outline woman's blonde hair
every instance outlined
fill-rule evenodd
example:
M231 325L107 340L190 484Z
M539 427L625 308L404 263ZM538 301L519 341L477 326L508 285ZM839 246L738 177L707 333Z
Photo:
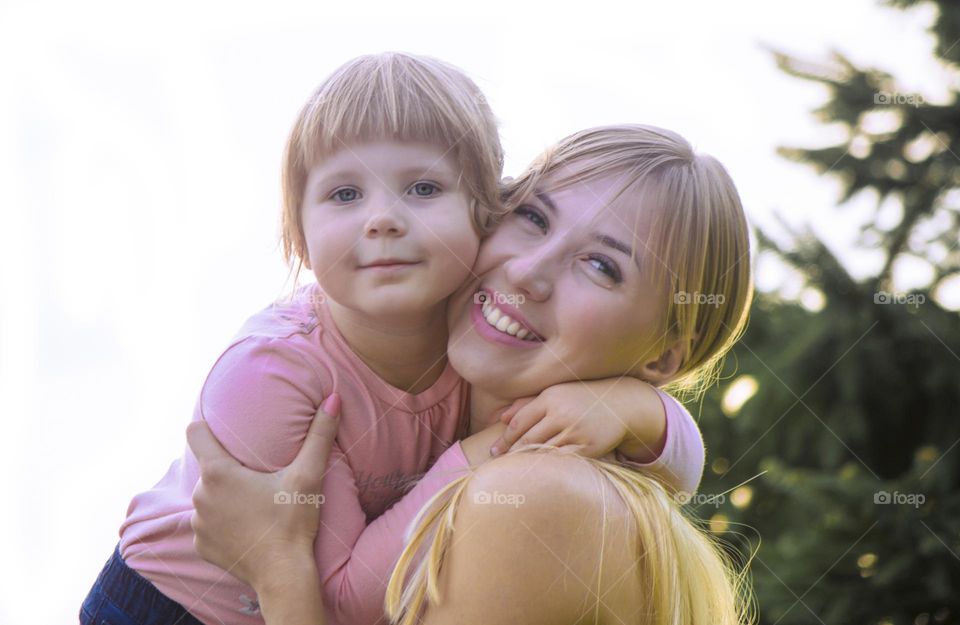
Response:
M746 565L738 567L721 542L698 525L676 501L677 493L672 493L658 480L616 462L575 456L586 462L611 484L630 512L637 549L637 582L645 584L646 609L634 622L646 625L742 625L754 622L753 603ZM439 582L441 565L453 538L455 514L473 475L465 475L451 482L427 502L412 522L406 545L389 580L385 600L385 612L393 624L410 625L417 623L428 603L436 605L440 602ZM545 445L530 445L508 454L563 453Z
M662 291L658 321L650 330L651 345L647 355L638 354L638 360L661 354L679 340L684 355L678 371L664 388L685 398L698 397L718 379L725 355L746 329L753 290L748 226L737 190L724 167L712 156L695 153L687 141L672 131L645 125L615 125L587 129L566 137L535 160L521 176L506 183L503 198L506 209L511 210L537 190L556 190L614 176L619 187L611 202L623 197L637 203L637 222L648 219L649 233L640 252L646 277ZM540 189L548 176L549 189Z
M499 186L503 164L503 154L495 118L484 96L476 84L459 69L433 58L401 52L360 56L342 65L318 87L301 109L287 140L282 167L282 248L285 261L298 274L308 254L300 216L309 169L325 158L355 141L390 139L431 143L446 149L461 173L461 182L470 198L474 228L481 237L488 233L500 215Z
M542 154L521 176L506 183L502 200L509 211L541 189L545 176L554 190L615 175L620 186L613 200L625 196L637 202L637 225L643 215L649 225L642 258L646 278L665 291L657 324L652 334L650 354L659 354L679 340L685 354L677 372L665 389L698 397L719 377L723 357L745 331L753 289L748 229L739 196L729 175L717 159L695 153L687 141L672 131L641 125L619 125L589 129L573 134ZM628 464L585 458L615 489L632 514L640 551L637 555L643 581L650 583L648 613L641 622L646 624L729 625L753 622L745 565L740 574L716 540L692 521L662 483ZM426 602L438 603L440 566L451 539L455 514L469 481L469 474L451 483L428 502L411 525L409 539L390 580L385 601L386 612L392 621L408 625L419 619ZM545 446L524 448L510 453L556 452Z

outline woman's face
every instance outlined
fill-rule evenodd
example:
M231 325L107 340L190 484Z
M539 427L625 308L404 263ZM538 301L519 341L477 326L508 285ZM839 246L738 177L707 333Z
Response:
M472 280L452 297L449 308L450 334L448 354L453 366L472 384L506 399L536 394L548 386L565 381L596 379L639 372L644 363L637 360L651 342L649 332L656 319L661 297L645 279L639 266L650 256L643 253L647 227L636 211L641 209L636 195L626 194L610 204L619 187L612 176L552 191L549 177L481 245ZM636 259L631 259L631 248L637 247Z

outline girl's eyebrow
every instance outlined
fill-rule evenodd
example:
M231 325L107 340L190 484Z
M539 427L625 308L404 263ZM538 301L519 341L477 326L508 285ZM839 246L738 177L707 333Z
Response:
M418 176L431 174L452 176L454 174L449 167L443 163L433 163L429 165L413 165L396 172L402 176L409 176L414 175Z
M351 165L331 171L317 180L315 187L322 188L351 179L363 178L371 175L371 171L365 168ZM418 177L431 174L439 176L446 176L450 177L454 175L448 166L442 163L432 163L420 165L412 165L395 172L400 178L411 177ZM380 174L374 174L378 179Z
M594 236L595 240L604 245L615 250L619 251L629 257L634 255L632 248L625 243L611 236L597 232ZM557 214L558 210L555 204L546 192L542 191L535 191L534 195L538 199L554 213ZM639 254L633 257L638 270L642 271L640 264Z

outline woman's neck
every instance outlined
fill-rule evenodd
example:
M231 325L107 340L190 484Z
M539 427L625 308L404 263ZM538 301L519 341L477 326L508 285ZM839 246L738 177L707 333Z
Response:
M328 299L328 307L339 332L358 357L382 379L393 386L411 393L419 393L433 385L446 367L446 351L448 334L445 309L445 305L439 305L437 309L413 318L391 317L386 319L373 317L354 311Z
M469 408L471 417L470 422L470 434L474 434L497 422L503 410L510 406L514 400L507 398L501 398L478 387L472 385L470 389L470 403Z

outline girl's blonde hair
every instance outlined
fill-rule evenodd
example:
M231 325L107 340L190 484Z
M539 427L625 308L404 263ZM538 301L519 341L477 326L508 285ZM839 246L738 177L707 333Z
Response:
M650 330L651 344L648 354L637 354L638 361L661 354L671 345L680 340L684 356L678 371L664 388L685 398L698 397L718 379L725 355L746 329L753 290L748 226L737 190L724 167L712 156L695 153L687 141L672 131L644 125L613 125L583 130L567 137L538 157L524 173L506 184L502 200L509 211L532 195L549 175L549 188L557 190L615 175L619 189L611 202L623 196L638 204L637 221L648 219L649 233L641 251L641 264L648 279L662 291L658 321Z
M353 142L389 139L432 143L446 149L461 172L461 182L470 198L474 228L481 237L488 233L500 215L499 184L502 173L503 157L496 121L486 99L475 83L457 68L433 58L401 52L388 52L358 57L342 65L317 88L300 111L287 140L282 167L282 248L285 261L298 274L308 254L300 216L309 170L320 161Z
M634 622L645 625L742 625L754 622L753 603L746 565L738 567L721 542L688 517L671 492L658 480L615 462L574 456L587 463L612 485L629 510L638 551L636 580L643 585L647 608ZM439 581L441 564L453 538L455 515L472 475L466 475L451 482L427 502L412 522L407 543L389 580L385 600L385 611L392 623L415 625L428 604L440 603ZM560 453L556 448L530 445L509 454Z
M638 201L637 225L642 215L650 225L642 256L645 275L665 293L649 353L656 355L680 340L685 353L679 369L666 388L689 395L699 395L718 378L724 356L745 331L753 289L748 229L739 196L729 175L715 158L694 153L689 143L672 131L641 125L619 125L589 129L573 134L542 154L522 175L504 185L504 208L511 210L535 193L548 175L550 189L558 189L615 175L620 183L614 200L624 196ZM648 584L649 612L640 622L653 624L728 625L752 622L745 568L739 574L716 540L687 517L679 504L656 478L617 462L584 458L613 485L635 520L641 580ZM439 602L439 570L451 539L455 513L469 480L469 474L451 483L428 502L411 525L409 539L390 580L385 601L386 614L394 621L407 625L416 622L425 607L424 601ZM511 453L526 453L532 449L551 454L551 447L527 447Z

